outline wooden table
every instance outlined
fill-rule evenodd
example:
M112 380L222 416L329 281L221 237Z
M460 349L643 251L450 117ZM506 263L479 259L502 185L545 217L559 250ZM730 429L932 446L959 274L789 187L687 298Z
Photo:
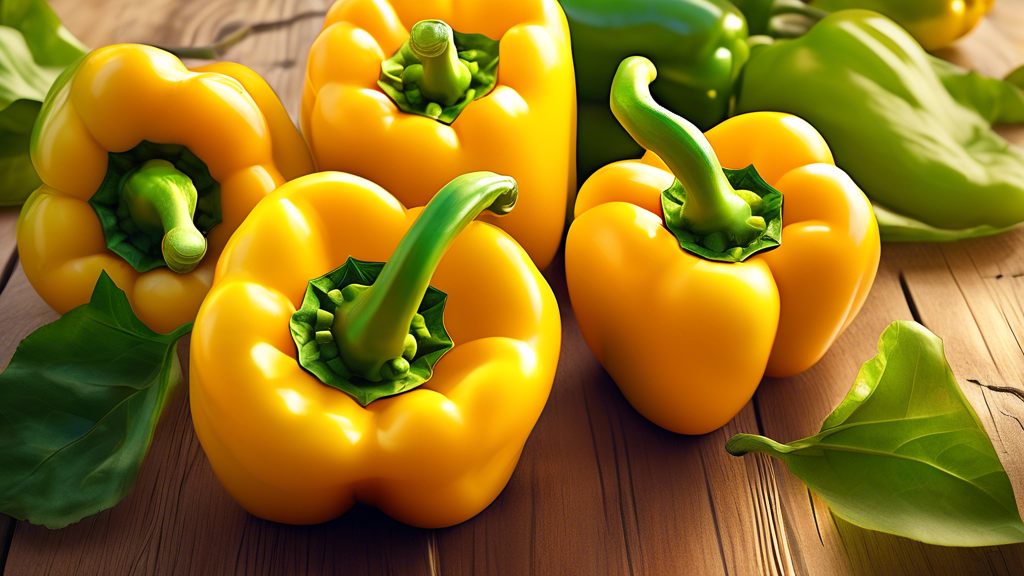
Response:
M1024 230L992 238L944 244L885 245L876 283L859 317L818 365L798 377L763 381L754 399L723 429L698 438L671 434L649 423L632 409L585 345L570 306L560 262L546 273L560 303L565 340L552 395L503 494L479 516L447 530L422 530L405 526L363 505L332 522L304 527L275 524L246 514L219 485L193 431L185 386L181 386L161 422L134 491L116 507L55 532L0 516L0 571L7 576L27 574L219 574L223 573L464 574L913 574L1024 574L1024 545L962 549L936 547L855 527L832 516L827 507L780 463L763 456L731 457L722 448L729 437L738 432L761 433L784 442L812 435L849 388L860 365L875 354L877 337L892 320L916 318L944 339L952 369L986 427L1014 484L1019 508L1024 505ZM202 45L242 23L295 18L295 22L244 40L224 56L249 65L270 81L296 120L308 46L318 31L327 0L186 1L58 0L53 6L74 33L90 46L132 41L171 45ZM17 211L0 211L0 366L5 365L23 336L57 317L32 290L18 264L14 233ZM1024 0L1003 0L971 36L940 55L999 77L1024 61ZM1024 145L1024 129L1003 131L1006 136ZM188 358L188 338L178 346L184 363Z

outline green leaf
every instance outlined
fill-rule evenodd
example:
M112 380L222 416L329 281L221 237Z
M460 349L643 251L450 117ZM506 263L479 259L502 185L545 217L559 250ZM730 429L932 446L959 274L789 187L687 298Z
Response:
M733 189L750 191L762 199L759 207L752 206L751 215L762 217L766 225L764 232L754 241L747 246L731 248L723 251L708 245L708 235L701 236L688 231L683 220L683 212L687 195L682 183L676 178L670 187L662 192L661 201L665 225L676 237L682 249L707 260L725 262L741 262L756 254L778 248L781 244L783 197L782 193L768 185L759 175L753 165L738 170L728 169L723 170Z
M302 304L290 319L290 328L296 347L299 364L325 384L346 392L364 406L378 399L395 395L414 389L430 379L434 364L455 345L444 328L443 315L447 294L431 286L426 291L410 328L417 344L415 353L407 357L411 370L399 379L372 382L352 373L344 364L333 341L317 342L317 331L329 330L338 301L331 299L340 297L340 291L347 286L364 287L373 285L386 263L362 261L349 257L345 264L331 272L309 282Z
M983 225L965 229L953 230L937 228L910 217L898 214L872 202L872 206L878 225L882 242L911 242L915 241L932 242L939 242L989 236L1005 232L1020 227L1020 223L1001 228L988 225Z
M164 336L153 332L135 316L126 297L103 272L99 278L90 302L74 309L57 320L38 329L22 341L7 369L0 376L0 513L57 529L117 504L132 489L161 411L182 375L175 344L191 327L191 322Z
M3 0L0 4L0 206L20 205L41 183L32 166L29 155L29 136L49 88L64 69L86 53L86 48L66 30L44 0Z
M49 88L63 69L62 67L40 66L34 60L25 39L16 29L0 26L0 111L18 100L23 99L39 102L43 101Z
M32 128L48 89L60 73L60 68L41 67L34 62L23 37L18 31L8 27L0 26L0 206L20 205L41 183L32 166L29 154L29 145ZM0 3L0 10L6 5Z
M760 436L741 434L729 439L725 449L736 456L758 451L784 460L789 469L825 500L835 514L861 527L946 546L983 546L1024 542L1024 528L1009 479L979 419L964 396L944 356L941 339L916 322L902 321L891 324L880 337L877 356L863 365L849 394L825 421L818 435L784 445Z
M85 54L89 50L63 26L56 15L44 0L3 0L0 4L0 26L6 26L20 31L27 43L35 62L42 66L66 67Z
M928 55L931 66L951 96L959 103L976 111L991 123L1015 123L1024 122L1024 92L1019 85L1014 84L1014 73L1021 75L1020 68L1004 80L983 76L973 71L966 70L947 61Z

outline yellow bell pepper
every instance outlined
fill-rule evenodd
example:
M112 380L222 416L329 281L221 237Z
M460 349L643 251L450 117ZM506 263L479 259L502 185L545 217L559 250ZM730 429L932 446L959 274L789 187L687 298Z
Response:
M555 296L524 250L499 228L472 220L485 208L501 215L515 202L515 180L488 173L465 174L448 184L425 207L408 210L379 186L355 176L327 171L290 181L256 207L230 240L220 259L214 284L196 319L191 342L190 391L192 415L197 434L218 478L233 497L252 514L270 520L295 524L321 523L344 513L358 499L399 520L420 527L448 526L469 519L488 505L504 488L550 392L560 348L560 318Z
M860 309L877 271L880 253L878 228L868 201L850 178L835 166L827 144L811 126L797 117L775 113L753 113L732 118L703 135L691 124L656 104L647 87L657 74L652 63L635 56L621 63L612 88L612 110L630 133L648 152L642 160L613 163L599 170L581 188L566 245L566 274L572 304L588 345L636 410L658 425L678 433L703 434L723 426L748 402L764 374L782 377L799 373L817 362ZM784 216L780 220L768 218L779 190L784 198ZM748 245L771 251L747 251ZM721 166L734 170L726 178Z
M152 329L165 334L192 320L211 284L217 259L228 238L257 202L283 182L314 170L309 152L276 95L260 77L244 66L224 62L188 71L175 56L149 46L116 45L95 50L70 67L56 82L44 103L31 142L31 159L44 184L30 196L19 217L17 236L21 261L30 283L49 305L61 314L88 301L102 270L125 292L137 316Z
M442 185L457 175L476 170L491 170L515 177L522 193L516 212L499 220L489 215L483 218L509 232L526 250L542 270L550 264L560 244L570 197L575 191L575 85L567 23L556 0L526 0L502 4L500 9L483 0L453 3L436 0L338 0L329 11L323 29L310 50L302 104L301 126L319 169L343 171L365 177L391 191L407 206L423 206ZM485 47L500 39L500 55L495 64ZM399 61L409 65L402 74L389 74ZM497 74L497 82L490 90L485 84Z
M903 0L896 2L889 0L812 0L811 6L832 12L849 9L865 9L878 12L894 20L904 28L927 50L932 51L944 47L973 30L980 20L991 10L995 0Z

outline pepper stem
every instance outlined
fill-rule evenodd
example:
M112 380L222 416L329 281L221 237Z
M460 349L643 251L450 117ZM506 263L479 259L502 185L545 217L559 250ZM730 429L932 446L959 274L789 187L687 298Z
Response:
M472 73L465 63L459 59L452 28L445 22L438 20L422 20L412 27L409 42L409 49L421 60L422 76L417 80L423 97L444 107L452 106L466 93L472 81Z
M341 291L343 300L336 308L331 331L343 362L350 371L372 382L398 379L409 370L407 347L416 345L410 329L437 265L458 234L485 209L503 215L511 210L517 199L517 183L513 178L488 172L474 172L457 177L441 189L426 206L416 221L402 239L372 286L349 285Z
M757 205L761 200L757 194L744 190L735 191L727 178L709 142L697 127L658 104L651 95L649 85L657 76L656 68L647 58L634 56L622 61L613 79L610 102L612 111L619 122L640 145L661 157L685 189L686 199L682 212L683 226L690 232L705 236L715 235L714 242L719 249L748 246L766 230L764 218L752 216L751 205Z
M206 254L207 240L193 222L198 196L197 190L189 177L175 168L170 162L158 159L148 161L125 181L122 190L122 196L128 207L132 220L141 230L163 235L161 247L164 260L168 268L174 272L184 274L195 268Z

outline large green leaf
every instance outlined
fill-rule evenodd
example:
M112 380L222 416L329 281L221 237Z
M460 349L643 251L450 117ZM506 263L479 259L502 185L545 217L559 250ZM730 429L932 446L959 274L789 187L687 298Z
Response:
M63 26L57 16L44 0L0 0L0 25L19 30L24 37L36 63L45 66L66 67L86 53L88 49Z
M0 206L20 205L41 183L32 166L29 156L29 135L47 92L63 69L84 55L87 49L66 30L44 0L0 0Z
M735 456L759 451L784 460L791 471L821 496L836 515L862 527L945 546L981 546L1024 542L1024 528L1009 479L977 415L967 401L945 359L941 340L916 322L900 321L889 325L878 342L879 354L863 365L849 394L825 421L818 435L784 445L760 436L741 434L730 439L725 448Z
M191 322L164 336L153 332L135 316L124 294L104 272L98 281L90 302L74 309L53 323L43 326L22 341L7 369L0 376L0 512L52 528L59 528L115 505L132 489L163 406L182 375L175 344L191 327Z
M0 26L0 110L5 109L17 100L23 99L39 102L43 101L49 88L62 70L62 67L40 66L33 59L25 39L20 32L12 28Z

